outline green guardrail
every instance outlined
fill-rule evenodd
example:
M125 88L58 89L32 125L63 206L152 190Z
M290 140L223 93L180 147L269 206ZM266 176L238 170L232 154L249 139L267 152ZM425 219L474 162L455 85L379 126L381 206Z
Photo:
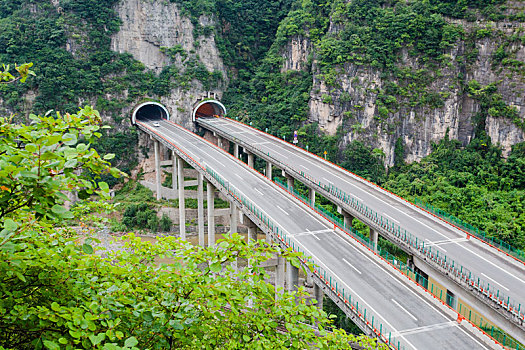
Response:
M447 271L449 275L461 281L471 287L478 290L482 294L496 303L501 307L516 316L521 320L525 320L525 316L521 309L521 305L513 300L503 292L492 285L487 281L477 276L465 267L434 247L426 245L424 241L402 228L395 222L379 214L352 196L332 185L325 185L319 182L321 187L366 217L403 242L421 253ZM341 227L346 229L339 218L328 212L322 207L315 205L315 209ZM294 189L288 189L287 185L276 178L276 183L288 190L309 204L309 200ZM370 243L366 237L359 233L355 233L353 229L346 232L352 233L354 237L370 247ZM302 172L301 175L311 180L314 180Z
M397 336L396 330L391 330L386 326L377 320L375 315L362 305L359 305L359 301L350 293L340 286L341 282L320 266L289 236L262 211L227 181L209 167L206 167L206 171L229 193L235 198L248 210L260 220L267 230L271 232L287 247L295 251L303 254L302 261L311 263L313 267L313 273L317 275L326 285L333 292L360 318L362 322L372 329L381 340L393 348L399 350L405 350L406 346L402 343L402 338ZM361 235L366 242L367 238ZM352 230L356 233L359 232Z
M525 262L525 253L524 251L514 247L501 239L491 237L488 233L475 227L468 223L436 207L415 197L414 204L438 216L452 224L460 228L481 239L524 262Z

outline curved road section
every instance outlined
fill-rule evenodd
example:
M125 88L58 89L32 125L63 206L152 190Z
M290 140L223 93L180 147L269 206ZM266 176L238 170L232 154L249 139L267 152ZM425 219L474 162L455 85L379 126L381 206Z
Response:
M374 317L375 327L381 325L383 332L388 334L396 348L407 349L480 349L501 348L465 321L460 323L456 321L457 314L442 304L438 303L432 296L356 241L339 232L334 231L334 226L310 208L260 174L226 152L194 134L171 122L165 120L137 121L137 126L181 155L180 149L204 169L211 169L239 193L257 206L259 211L270 217L288 238L295 248L309 256L316 266L331 275L332 283L337 282L340 289L353 296L352 302L358 301L361 312L366 308L368 312L367 319ZM209 173L204 172L205 178L210 179Z
M231 119L223 118L200 118L196 121L200 126L240 145L247 150L275 164L278 168L284 165L298 174L305 174L297 178L308 186L321 184L321 188L337 188L351 199L364 204L390 222L393 226L402 228L419 239L418 247L424 246L426 254L447 256L449 262L448 266L455 265L457 274L461 268L463 273L464 293L475 291L482 302L487 302L494 309L508 319L507 312L513 315L513 324L519 327L507 330L522 342L525 338L523 315L525 307L525 266L488 245L468 237L466 233L443 221L383 189L323 159L268 134ZM320 194L329 198L330 192L320 190ZM450 278L453 274L437 269ZM450 264L452 258L454 264Z

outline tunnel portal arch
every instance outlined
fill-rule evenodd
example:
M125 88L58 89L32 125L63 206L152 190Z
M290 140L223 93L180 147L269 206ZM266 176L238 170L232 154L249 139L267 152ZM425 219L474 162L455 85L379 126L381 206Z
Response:
M216 100L206 100L199 103L194 109L192 115L192 119L194 123L199 117L210 117L214 115L222 116L226 116L226 109L224 105L220 102Z
M165 106L157 102L149 101L150 102L145 102L137 106L134 110L132 116L132 125L135 125L137 121L139 121L144 118L155 119L163 119L170 120L170 114Z

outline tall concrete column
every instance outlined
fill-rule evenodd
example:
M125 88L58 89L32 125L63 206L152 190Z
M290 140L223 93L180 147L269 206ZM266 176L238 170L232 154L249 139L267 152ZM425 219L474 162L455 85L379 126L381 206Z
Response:
M266 177L271 180L272 180L272 163L269 161L267 161L266 168Z
M291 176L287 174L286 173L285 178L286 176L287 186L290 191L293 191L291 190L295 187L294 184L294 178Z
M316 304L318 308L323 309L323 302L324 294L321 288L316 284L314 284L314 297L317 301L317 304Z
M372 244L372 248L374 252L377 252L378 237L378 233L374 229L370 228L370 236L369 236L371 244Z
M230 234L237 233L238 231L238 224L237 226L238 218L238 210L235 205L234 202L230 202ZM237 259L234 259L233 263L232 261L232 266L235 271L238 271L238 263Z
M254 154L250 152L246 151L248 158L248 166L252 167L253 169L254 167Z
M219 148L223 148L223 145L221 136L218 136L217 134L217 144Z
M206 246L205 245L204 228L204 207L203 203L204 201L203 196L204 198L203 187L203 177L202 173L198 172L198 179L197 177L198 185L197 193L198 207L198 229L199 245L202 247Z
M309 198L311 207L315 207L315 201L316 193L314 189L310 188L309 189Z
M284 290L285 284L285 264L286 260L283 257L279 256L277 258L277 265L275 269L275 284L276 290L279 286L282 290Z
M239 158L239 144L235 143L234 144L234 156L235 158Z
M154 143L155 164L156 180L156 199L159 200L162 198L161 187L162 183L161 182L161 170L160 166L161 162L160 155L160 145L159 141L155 140Z
M172 186L173 190L177 190L178 189L178 185L177 162L177 157L178 157L174 150L173 152L172 150Z
M257 240L257 229L256 225L250 222L250 224L248 227L248 240Z
M215 188L211 182L207 182L207 205L208 227L208 247L211 247L215 245L215 225L214 194Z
M298 280L298 268L294 266L288 261L286 263L286 282L287 290L290 292L297 290Z
M352 222L354 218L352 215L343 210L342 212L344 225L345 228L352 228Z
M178 181L179 203L179 220L180 236L182 239L186 239L185 220L185 197L184 176L183 172L184 166L184 162L182 158L178 157L177 158Z

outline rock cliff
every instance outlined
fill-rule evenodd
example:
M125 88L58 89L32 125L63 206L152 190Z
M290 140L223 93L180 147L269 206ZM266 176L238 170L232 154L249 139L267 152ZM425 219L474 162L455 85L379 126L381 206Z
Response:
M448 130L449 136L465 145L474 137L476 122L475 117L482 107L479 100L467 92L467 84L475 79L481 86L495 85L503 103L516 110L517 117L513 120L489 112L484 121L485 130L495 144L500 144L504 155L508 154L512 145L525 141L524 127L518 125L525 120L525 47L523 37L524 24L519 22L472 22L448 19L450 23L464 27L464 39L458 40L448 53L448 61L440 66L438 70L431 71L416 57L409 55L406 49L402 50L396 67L416 72L426 70L429 75L425 83L426 89L438 102L414 106L404 96L394 95L396 101L390 101L394 108L383 109L380 101L388 84L401 84L405 83L385 76L384 72L369 65L360 65L353 63L345 63L336 67L335 81L329 82L322 73L310 41L304 36L294 36L282 50L283 63L282 71L308 69L313 72L313 85L310 93L309 110L309 122L316 122L325 133L333 135L342 127L343 140L341 147L354 140L360 140L371 146L381 148L385 154L385 164L393 165L395 144L399 137L403 142L406 162L418 161L431 152L431 145L444 137ZM508 11L523 11L523 4L511 2ZM503 48L505 53L502 61L496 60L497 52ZM340 29L332 23L328 31L336 32ZM467 55L471 61L465 62ZM313 55L313 60L308 59Z
M186 54L194 57L204 65L209 72L221 72L223 79L222 85L211 90L220 98L227 84L227 74L213 35L194 37L194 26L188 17L183 16L177 4L171 2L138 0L122 0L116 5L116 10L122 22L120 29L116 34L112 36L111 45L112 50L122 53L127 52L154 72L159 73L168 65L174 65L181 70L185 69L184 58L180 55L175 58L168 55L164 50L175 47L182 48ZM173 87L169 95L159 99L167 107L174 121L188 128L194 128L191 118L192 108L197 99L208 92L198 80L193 79L190 84ZM199 19L199 24L204 27L213 25L213 19L201 15Z

